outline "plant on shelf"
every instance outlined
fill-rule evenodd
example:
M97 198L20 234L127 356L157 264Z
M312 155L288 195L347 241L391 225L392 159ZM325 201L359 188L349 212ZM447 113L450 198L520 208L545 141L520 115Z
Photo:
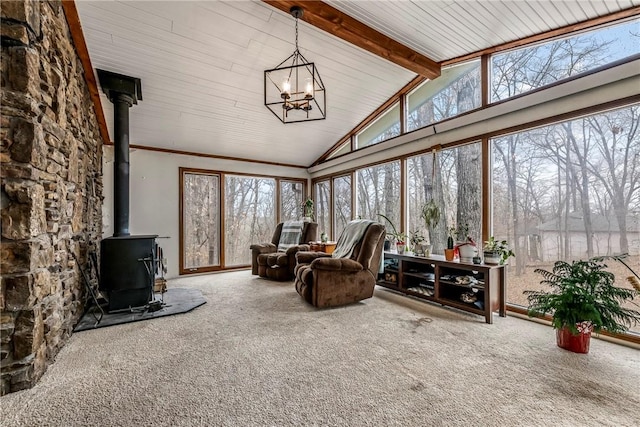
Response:
M456 234L456 227L450 227L448 230L447 245L447 249L454 249L454 237Z
M382 217L388 222L391 227L392 231L387 233L387 237L391 237L395 242L398 253L403 253L406 245L406 238L407 238L406 234L398 232L397 228L395 226L391 220L384 214L378 213L378 216Z
M640 278L623 260L627 255L619 256L595 257L585 261L580 260L571 262L556 261L552 270L536 269L535 272L541 274L543 278L541 284L550 286L550 291L524 291L529 304L528 311L529 316L539 316L550 314L552 318L552 326L556 329L557 345L568 350L580 353L588 353L591 333L603 330L613 333L624 332L632 325L640 321L640 312L621 306L640 294ZM608 266L604 263L604 259L613 259L625 265L634 274L627 279L635 289L627 289L614 286L615 276L604 269Z
M309 221L312 221L314 212L314 204L313 200L309 197L308 197L302 205L303 210L304 214L304 218Z
M454 237L456 234L457 227L450 227L448 230L447 247L444 252L445 254L445 258L448 262L453 260L455 255L454 242Z
M412 231L414 232L410 232L410 238L411 246L413 250L415 255L423 255L424 253L424 247L423 243L427 241L426 240L422 234L418 231Z
M484 255L484 259L485 263L490 264L497 264L504 265L510 257L515 257L515 253L510 249L508 244L506 240L498 241L494 236L490 236L489 240L485 241L483 248Z

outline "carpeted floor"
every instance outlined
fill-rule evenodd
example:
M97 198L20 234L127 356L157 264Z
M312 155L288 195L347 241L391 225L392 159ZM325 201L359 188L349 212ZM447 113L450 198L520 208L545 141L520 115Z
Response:
M245 271L175 279L168 286L201 289L208 303L186 314L75 333L36 387L0 398L1 426L299 426L304 425L369 426L637 426L640 412L640 350L592 339L590 355L578 355L556 348L552 328L514 317L496 318L493 325L484 324L483 318L420 302L378 288L373 298L351 306L325 310L311 308L297 295L292 284L266 281Z

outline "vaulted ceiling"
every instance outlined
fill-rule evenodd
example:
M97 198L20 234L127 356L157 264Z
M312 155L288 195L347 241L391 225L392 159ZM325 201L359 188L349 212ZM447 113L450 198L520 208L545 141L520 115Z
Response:
M327 89L327 120L283 125L263 104L263 71L277 65L294 51L294 19L288 14L262 1L97 1L75 0L92 66L142 79L143 100L130 110L131 144L162 149L304 166L310 165L373 111L415 77L415 73L302 21L300 25L299 46L304 56L315 63ZM325 0L327 4L422 55L438 63L544 32L639 6L640 0L543 0L532 2L513 0L452 0L356 1ZM101 93L101 101L109 129L112 123L112 104Z

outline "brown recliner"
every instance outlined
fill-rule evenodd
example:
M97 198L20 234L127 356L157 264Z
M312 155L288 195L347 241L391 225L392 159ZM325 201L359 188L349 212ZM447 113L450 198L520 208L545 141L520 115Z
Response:
M378 223L372 223L366 230L363 236L356 245L350 258L334 258L330 255L319 252L297 252L297 265L295 269L295 286L298 293L308 302L316 307L328 307L348 304L372 297L381 261L385 235L385 227Z
M276 228L270 243L253 244L249 247L252 251L252 274L280 281L289 280L294 277L294 270L296 263L295 255L299 250L308 251L309 247L308 242L317 240L317 230L318 224L314 222L305 222L302 231L298 246L291 247L285 252L278 252L277 250L280 239L282 228L284 223L279 223Z

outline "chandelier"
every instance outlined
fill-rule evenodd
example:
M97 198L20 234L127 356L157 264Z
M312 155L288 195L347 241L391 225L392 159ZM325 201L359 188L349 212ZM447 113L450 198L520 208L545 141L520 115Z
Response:
M326 94L323 82L313 62L308 62L300 52L298 46L298 20L303 14L302 8L294 5L290 10L291 15L295 18L295 52L271 70L264 70L264 102L266 107L285 124L299 122L326 119Z

